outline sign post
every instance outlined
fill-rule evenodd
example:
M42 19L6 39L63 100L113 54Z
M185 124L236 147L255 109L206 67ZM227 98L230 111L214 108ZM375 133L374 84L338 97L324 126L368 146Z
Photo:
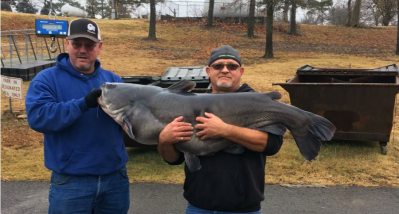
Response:
M22 80L21 78L17 78L5 76L1 75L1 90L4 95L10 98L9 99L10 112L13 113L12 106L12 98L21 99L22 99Z

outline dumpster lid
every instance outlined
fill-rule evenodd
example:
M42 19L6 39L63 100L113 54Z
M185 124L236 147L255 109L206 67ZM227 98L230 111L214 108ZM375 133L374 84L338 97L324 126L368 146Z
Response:
M297 69L297 74L300 75L354 75L359 75L366 76L364 75L379 76L398 76L399 74L399 70L396 64L393 64L381 67L372 69L359 69L337 68L319 68L308 65L305 65Z
M205 69L205 66L186 66L184 67L170 67L165 70L161 77L161 81L173 81L188 80L199 81L201 80L208 81L208 76Z

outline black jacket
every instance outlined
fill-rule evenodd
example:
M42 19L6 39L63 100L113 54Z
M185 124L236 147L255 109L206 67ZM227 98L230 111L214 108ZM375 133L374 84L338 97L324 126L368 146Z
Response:
M241 154L232 154L221 151L213 155L199 157L202 167L199 171L191 172L185 166L184 196L189 203L202 209L233 212L250 212L260 210L260 203L264 198L265 172L266 156L276 154L279 150L282 144L282 136L274 135L269 133L268 143L264 152L255 152L247 149ZM244 83L236 92L250 92L254 90ZM180 164L185 160L182 154L179 161L169 164Z

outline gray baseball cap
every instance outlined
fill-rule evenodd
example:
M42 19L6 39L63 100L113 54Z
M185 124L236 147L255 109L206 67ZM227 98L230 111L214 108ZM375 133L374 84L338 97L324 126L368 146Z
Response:
M241 58L239 52L235 49L229 45L223 45L222 47L216 48L212 50L211 55L208 61L208 66L209 66L215 61L219 59L232 59L238 62L240 65L241 67Z

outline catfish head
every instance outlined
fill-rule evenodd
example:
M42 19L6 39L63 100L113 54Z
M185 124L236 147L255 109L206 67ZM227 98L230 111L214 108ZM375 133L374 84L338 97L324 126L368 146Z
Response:
M100 97L98 98L98 102L102 109L115 120L121 125L123 126L125 113L130 109L137 103L141 102L147 98L155 94L160 92L161 88L153 86L145 86L137 84L115 83L104 83L101 87L102 93Z

